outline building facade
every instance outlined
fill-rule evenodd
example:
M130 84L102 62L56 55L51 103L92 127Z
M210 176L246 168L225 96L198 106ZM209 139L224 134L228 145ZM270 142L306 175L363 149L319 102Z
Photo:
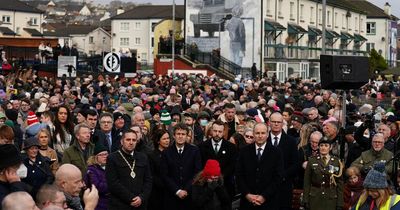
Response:
M153 6L149 5L139 6L131 10L115 16L111 18L111 49L116 52L120 52L124 53L129 52L136 56L138 61L152 65L154 61L154 54L155 40L159 37L155 37L154 26L166 19L172 19L172 6L156 5ZM176 6L176 19L183 19L183 6Z
M322 48L322 4L316 0L266 0L263 5L264 23L264 69L270 77L274 75L281 81L291 77L298 77L319 80L320 75L319 58ZM366 14L345 0L328 0L326 10L326 54L335 55L355 55L359 56L366 55L366 24L367 18Z

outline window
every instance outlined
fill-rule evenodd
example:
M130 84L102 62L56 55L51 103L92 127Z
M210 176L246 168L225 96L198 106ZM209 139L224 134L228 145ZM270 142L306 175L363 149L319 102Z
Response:
M90 44L94 43L94 38L95 37L91 36L89 38L89 43L92 43Z
M318 14L318 20L319 24L322 24L322 9L319 9Z
M136 45L140 45L141 43L141 39L138 37L135 38L135 43Z
M92 50L90 50L89 53L90 56L94 56L96 53L96 51Z
M304 20L304 6L302 3L300 6L300 20Z
M290 19L293 20L294 20L294 2L290 2Z
M374 22L367 22L367 29L366 33L369 34L376 34L376 23Z
M266 13L268 16L271 12L271 8L270 10L271 6L271 0L267 0L266 7Z
M282 16L282 12L283 0L279 0L278 5L278 16Z
M123 46L128 46L129 44L129 38L120 38L120 45Z
M135 28L138 29L142 28L141 27L141 23L140 22L136 22L135 24Z
M29 25L38 25L38 19L36 18L32 18L34 17L30 18Z
M7 15L3 15L2 18L2 22L5 23L10 23L11 21L11 17Z
M354 25L355 31L358 31L358 17L355 17L355 23L354 21L355 24Z
M338 22L337 18L338 14L339 13L335 12L334 17L334 24L336 29L338 26Z
M314 18L314 7L310 7L310 22L313 23L314 21L313 16Z
M129 22L122 22L120 26L120 30L123 31L128 31L129 29Z
M151 47L154 47L154 37L152 37L151 40Z
M369 52L373 49L375 49L375 43L366 43L366 48L367 52Z
M331 15L330 11L327 11L327 15L326 19L328 27L330 27L331 23L330 18L331 20Z

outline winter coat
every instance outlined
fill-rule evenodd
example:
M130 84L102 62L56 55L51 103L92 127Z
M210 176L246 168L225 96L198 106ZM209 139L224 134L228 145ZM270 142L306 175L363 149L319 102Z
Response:
M99 200L95 210L107 210L108 208L109 196L108 186L107 186L105 170L100 165L96 164L97 165L92 165L88 166L88 169L84 179L85 181L86 186L90 187L92 184L95 185L98 191L99 195Z
M206 182L202 184L198 183L193 184L192 191L192 198L194 203L197 210L228 210L232 209L231 206L231 200L223 184L222 180L211 184Z

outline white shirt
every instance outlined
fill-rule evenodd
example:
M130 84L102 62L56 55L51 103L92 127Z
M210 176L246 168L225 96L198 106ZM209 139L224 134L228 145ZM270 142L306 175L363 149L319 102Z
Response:
M271 141L272 145L276 145L274 144L275 142L275 137L277 137L277 142L278 140L277 145L279 145L280 139L282 135L282 131L281 133L275 136L275 135L271 133Z
M176 146L176 148L179 155L179 151L181 148L182 153L180 154L183 154L184 148L184 146L180 147L180 148Z
M212 143L212 147L215 151L216 143L217 145L217 151L219 151L221 147L222 141L221 139L219 142L217 142L213 140L211 141Z
M258 149L261 148L261 152L260 150L261 155L261 157L263 153L266 145L266 141L263 145L259 146L256 144L256 155L258 155Z

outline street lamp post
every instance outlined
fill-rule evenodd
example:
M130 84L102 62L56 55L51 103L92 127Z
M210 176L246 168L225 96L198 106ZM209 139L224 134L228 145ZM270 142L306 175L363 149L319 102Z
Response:
M326 0L322 0L322 42L321 55L326 54Z
M172 25L172 29L173 27L172 32L172 77L174 76L175 64L175 0L173 0L172 11L173 14L172 15L173 20Z

